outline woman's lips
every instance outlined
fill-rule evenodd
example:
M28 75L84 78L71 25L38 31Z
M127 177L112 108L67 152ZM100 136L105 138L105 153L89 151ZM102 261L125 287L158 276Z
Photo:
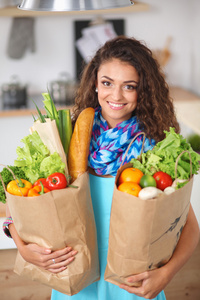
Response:
M118 110L122 108L122 107L126 105L127 104L118 103L108 102L109 106L113 109Z

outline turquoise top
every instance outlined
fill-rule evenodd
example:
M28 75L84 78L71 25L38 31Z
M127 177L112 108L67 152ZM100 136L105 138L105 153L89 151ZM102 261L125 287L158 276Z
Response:
M99 251L100 273L100 280L92 284L81 291L77 294L72 296L68 296L57 291L53 290L51 300L116 300L138 300L145 299L132 294L131 294L115 285L104 280L104 274L106 266L107 260L108 242L109 234L110 214L111 210L112 198L114 186L114 177L100 177L90 174L90 184L91 194L93 205L97 230L98 247ZM154 299L159 300L166 300L165 296L163 291Z

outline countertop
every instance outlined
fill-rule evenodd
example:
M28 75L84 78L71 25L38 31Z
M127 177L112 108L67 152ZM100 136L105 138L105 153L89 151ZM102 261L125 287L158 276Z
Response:
M200 135L200 97L196 95L195 94L181 88L175 87L171 87L170 90L170 94L171 96L174 100L174 104L178 120L180 121L191 129L196 133Z
M38 94L35 95L28 95L27 100L27 106L22 108L16 109L8 109L2 110L4 109L0 108L0 118L12 117L29 116L38 114L36 108L35 103L41 111L43 113L45 113L45 111L43 107L43 99L42 95ZM58 105L57 103L56 107L60 109L66 108L70 108L71 106Z

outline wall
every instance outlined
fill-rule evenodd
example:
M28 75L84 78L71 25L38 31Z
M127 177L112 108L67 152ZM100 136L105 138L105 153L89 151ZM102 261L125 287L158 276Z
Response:
M166 1L154 0L143 0L150 5L150 10L145 12L139 12L123 15L106 15L106 18L124 18L126 21L126 34L145 41L150 48L163 48L165 44L167 37L171 36L172 38L170 49L173 55L166 69L167 78L170 84L178 85L200 94L200 87L198 83L200 80L200 40L199 36L200 14L200 2L197 0L170 0ZM30 93L37 93L46 90L47 82L57 79L59 72L66 71L73 77L75 73L75 57L74 52L73 21L81 19L92 19L95 17L84 15L83 17L77 16L67 16L41 17L35 19L35 29L36 53L27 52L23 59L19 60L15 60L8 58L6 51L11 29L12 22L12 18L0 18L0 85L10 81L11 75L17 74L23 83L28 83Z
M200 2L197 0L186 1L188 0L177 0L175 1L171 0L165 1L153 0L149 0L145 2L149 4L151 8L149 12L141 13L128 18L127 30L129 35L134 34L137 38L145 40L152 49L164 46L167 37L172 36L171 50L173 55L166 69L167 76L169 83L183 87L200 94L200 88L198 84L200 81L200 70L199 66L200 60L200 39L198 30L200 23Z

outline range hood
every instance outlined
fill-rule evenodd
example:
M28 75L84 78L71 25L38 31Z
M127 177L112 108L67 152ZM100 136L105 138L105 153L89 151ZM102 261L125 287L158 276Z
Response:
M134 4L134 2L130 0L22 0L21 4L17 7L22 10L37 11L77 11L96 10L100 10L116 8L125 7L130 6Z

